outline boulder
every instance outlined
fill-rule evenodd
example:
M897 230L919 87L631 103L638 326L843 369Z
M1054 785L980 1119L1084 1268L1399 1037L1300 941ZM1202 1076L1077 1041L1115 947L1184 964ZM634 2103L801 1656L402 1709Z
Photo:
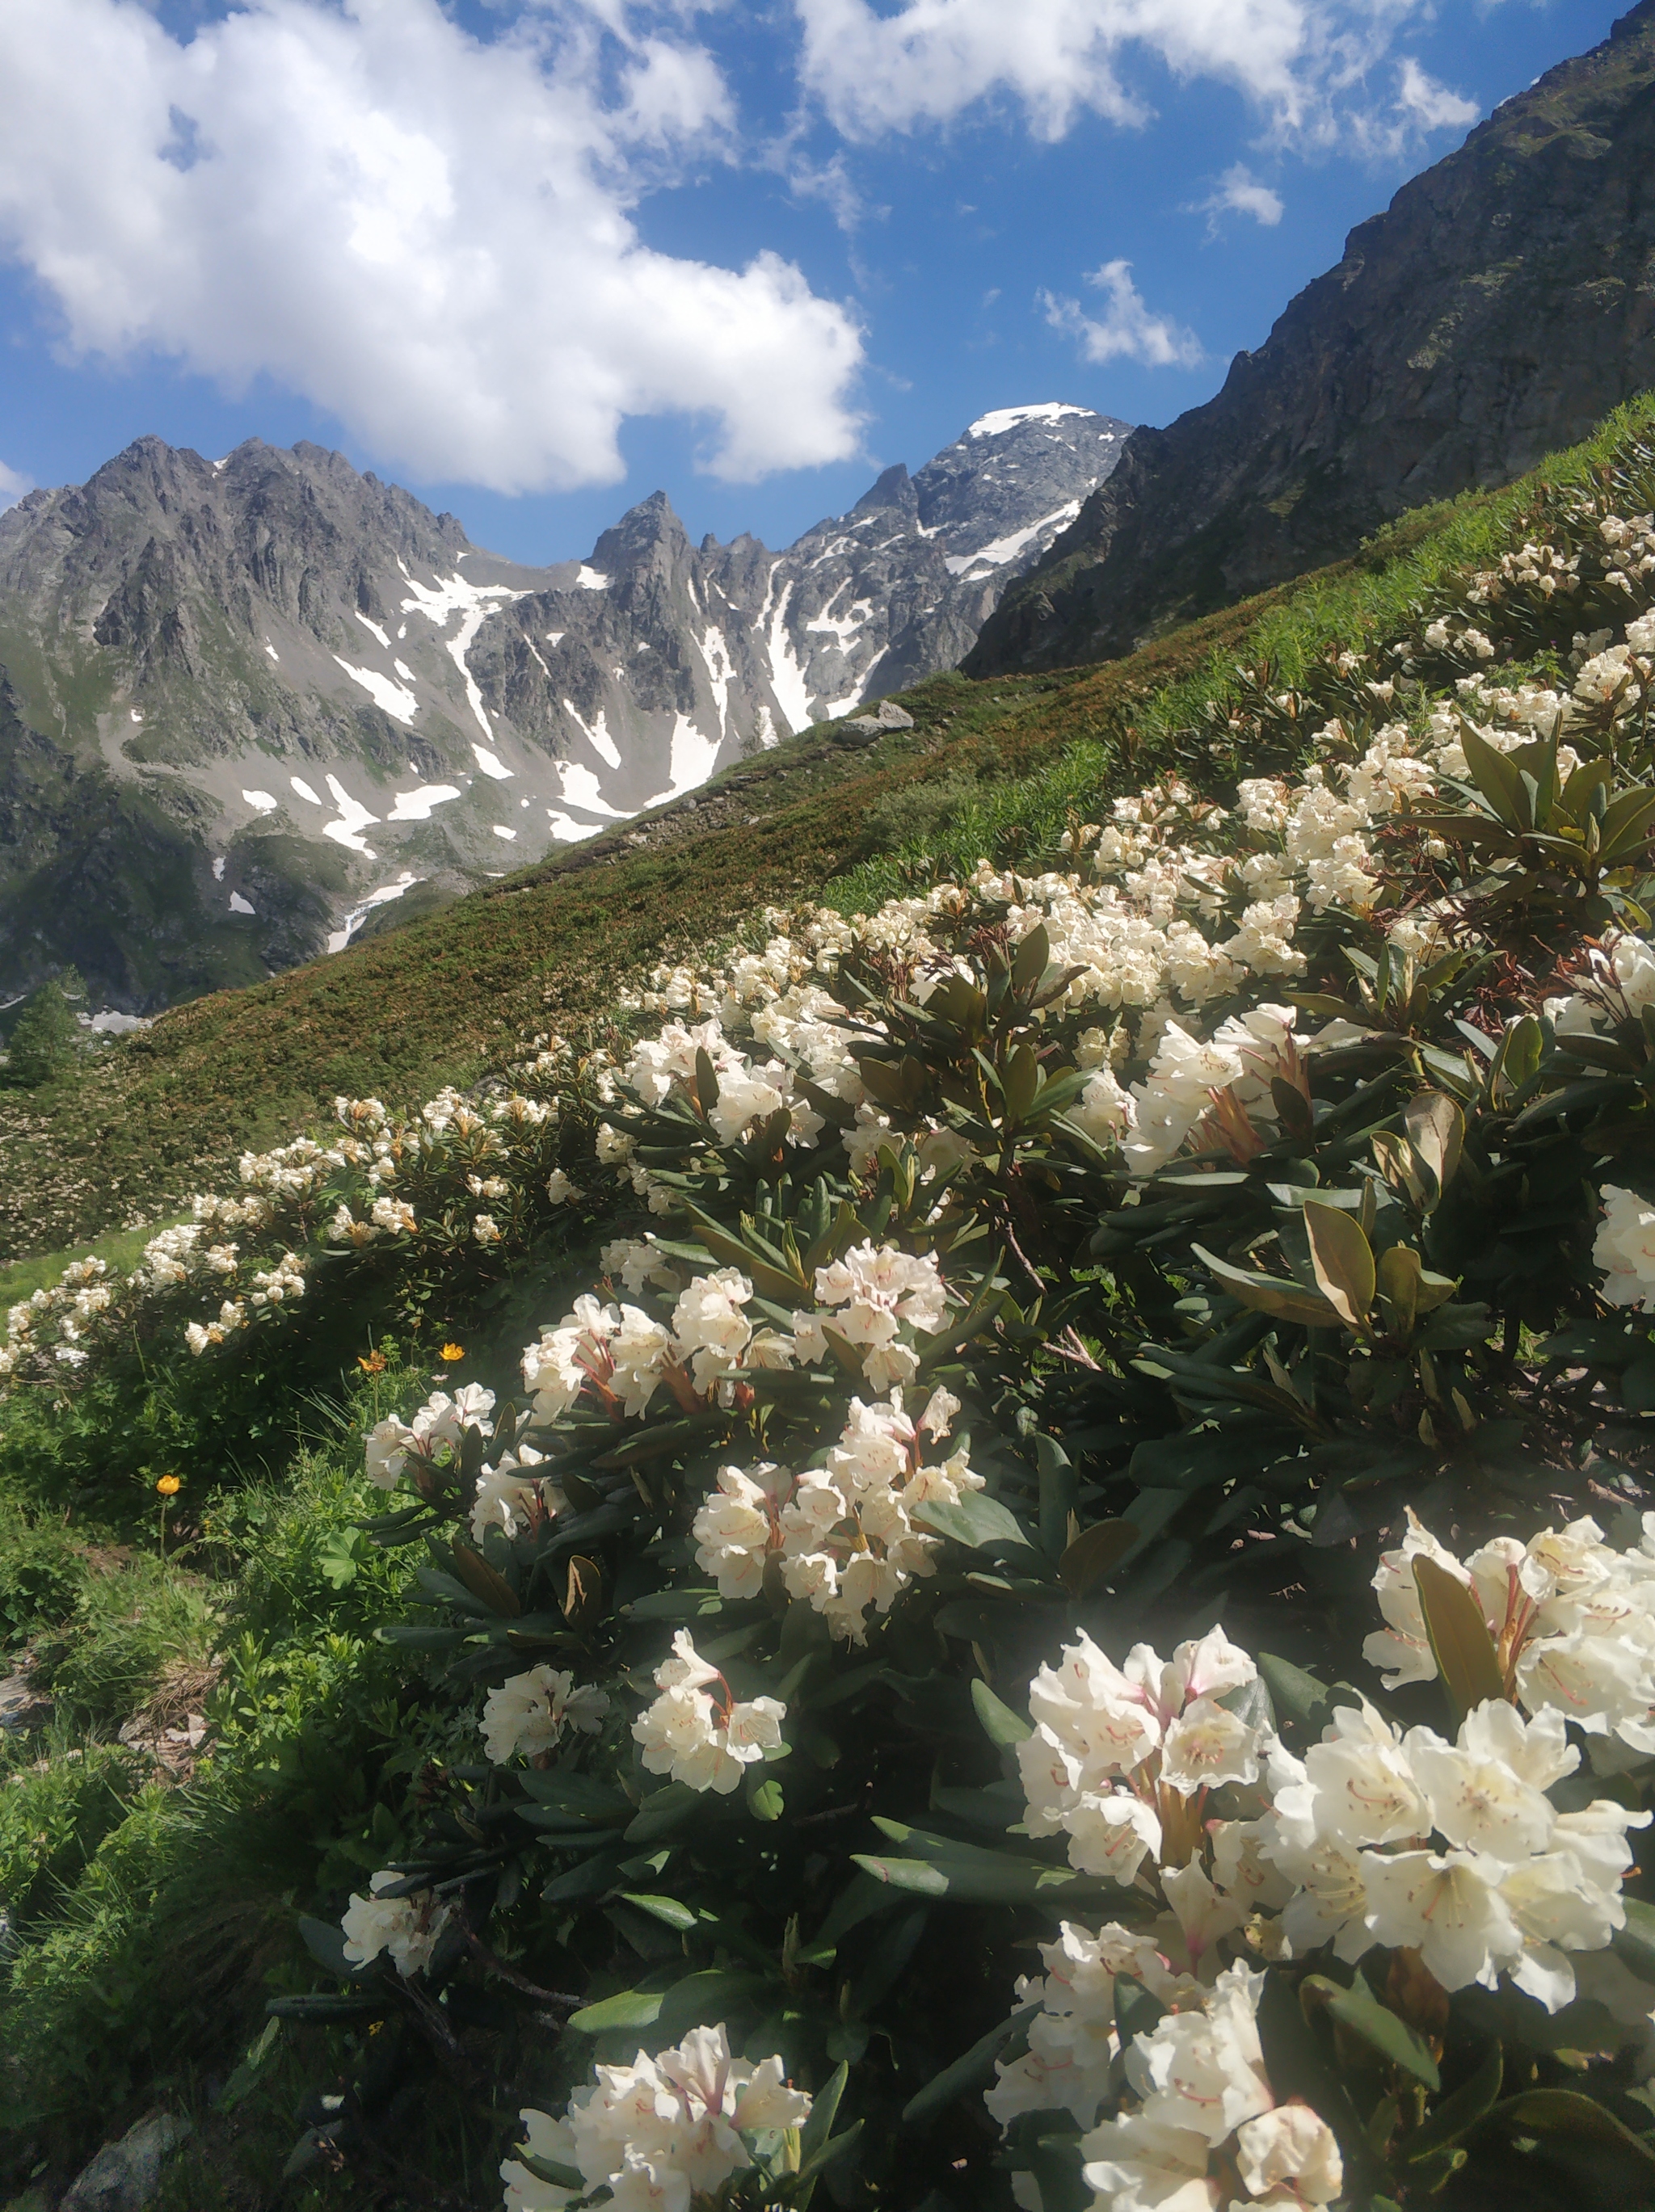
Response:
M58 2212L144 2212L158 2194L162 2166L167 2156L192 2133L191 2122L158 2108L143 2116L119 2141L106 2144L76 2179L59 2202Z

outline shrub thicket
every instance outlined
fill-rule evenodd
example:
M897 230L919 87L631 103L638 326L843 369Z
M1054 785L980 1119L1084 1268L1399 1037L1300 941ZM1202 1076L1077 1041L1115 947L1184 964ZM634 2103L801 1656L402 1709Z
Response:
M657 975L594 1050L540 1037L500 1083L405 1114L342 1098L336 1133L259 1157L124 1279L91 1263L15 1312L4 1358L15 1389L182 1362L210 1395L285 1345L342 1348L365 1314L464 1323L436 1392L372 1424L364 1462L387 1508L327 1553L346 1583L380 1553L410 1563L413 1612L380 1632L400 1680L388 1769L418 1778L367 1831L380 1855L318 1873L300 1927L316 1984L271 1999L274 2017L326 2040L338 2084L295 2154L369 2173L409 2097L533 2081L522 2134L502 2129L508 2204L1078 2206L1547 2204L1584 2179L1603 2203L1649 2200L1655 1911L1637 1895L1655 1749L1655 1516L1645 1520L1655 1381L1655 950L1647 939L1655 780L1655 447L1632 435L1593 482L1543 497L1496 559L1440 578L1428 603L1293 672L1243 671L1164 732L1172 765L1025 861L916 885L871 915L772 915L749 943Z

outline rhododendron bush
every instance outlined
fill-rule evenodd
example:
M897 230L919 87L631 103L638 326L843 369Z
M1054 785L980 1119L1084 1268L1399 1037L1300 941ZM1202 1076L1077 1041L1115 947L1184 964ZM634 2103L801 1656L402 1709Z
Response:
M1498 566L1457 579L1403 635L1340 647L1297 687L1240 670L1166 774L1106 800L1040 864L928 884L867 916L773 913L747 943L655 975L601 1038L540 1038L496 1082L407 1114L342 1099L334 1133L246 1161L234 1197L204 1197L128 1280L83 1268L11 1316L7 1373L50 1383L131 1341L227 1370L269 1332L319 1329L365 1306L472 1318L441 1386L373 1425L363 1465L386 1497L368 1532L414 1562L402 1647L427 1748L413 1829L305 1927L329 1986L273 2001L289 2021L405 2020L414 2048L462 2051L505 2011L555 2051L555 2088L502 2143L505 2201L522 2212L563 2205L1199 2208L1655 2201L1655 1906L1642 1901L1655 1774L1655 952L1649 905L1655 801L1655 459L1634 444L1594 489L1543 500Z

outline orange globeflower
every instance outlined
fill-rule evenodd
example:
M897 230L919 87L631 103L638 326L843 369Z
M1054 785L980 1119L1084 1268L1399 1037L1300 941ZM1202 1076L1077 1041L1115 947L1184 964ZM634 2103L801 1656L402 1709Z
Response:
M170 1498L177 1494L181 1487L181 1480L177 1474L168 1474L158 1479L155 1486L158 1493L164 1498Z
M452 1342L446 1342L441 1348L441 1358L446 1363L453 1364L462 1360L465 1356L463 1346Z

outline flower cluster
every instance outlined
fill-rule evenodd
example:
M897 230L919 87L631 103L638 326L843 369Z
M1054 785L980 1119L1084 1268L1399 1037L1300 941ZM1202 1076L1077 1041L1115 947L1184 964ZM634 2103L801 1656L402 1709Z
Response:
M407 1424L395 1415L384 1416L370 1431L366 1441L366 1468L370 1480L380 1488L393 1489L409 1464L432 1466L459 1448L468 1428L474 1428L485 1437L491 1432L491 1418L496 1403L494 1393L475 1383L465 1385L454 1395L441 1391L432 1394Z
M1513 1537L1494 1538L1463 1562L1442 1547L1410 1511L1402 1544L1383 1555L1373 1583L1387 1627L1368 1638L1363 1650L1369 1663L1385 1670L1384 1686L1434 1680L1439 1670L1426 1628L1415 1567L1426 1558L1474 1593L1487 1622L1509 1692L1536 1718L1553 1711L1592 1736L1614 1736L1634 1753L1655 1753L1655 1515L1646 1515L1639 1548L1619 1553L1605 1543L1599 1524L1587 1516L1523 1542Z
M632 1735L641 1747L644 1767L696 1790L727 1795L738 1786L745 1768L780 1750L786 1705L767 1696L744 1702L734 1699L724 1674L700 1657L687 1630L674 1634L672 1655L655 1669L654 1680L660 1693L633 1724Z
M1084 1632L1063 1650L1060 1668L1042 1665L1030 1689L1032 1732L1018 1748L1031 1827L1065 1832L1071 1864L1131 1885L1147 1854L1157 1864L1186 1865L1202 1832L1206 1798L1215 1787L1256 1783L1267 1732L1220 1701L1257 1681L1255 1662L1215 1627L1202 1639L1181 1644L1168 1662L1147 1645L1135 1646L1118 1669Z
M1040 1946L1046 1973L1018 1983L1018 2008L1036 2007L1025 2056L996 2063L997 2082L984 2099L994 2118L1006 2127L1021 2113L1066 2108L1081 2128L1082 2173L1094 2212L1145 2212L1176 2205L1180 2212L1238 2212L1250 2204L1320 2206L1341 2197L1343 2163L1331 2128L1308 2104L1275 2097L1265 2067L1256 2014L1263 1974L1238 1961L1206 1987L1173 1973L1149 1941L1114 1923L1094 1932L1065 1923L1056 1942ZM1124 2051L1117 2021L1116 1979L1123 1973L1143 1985L1165 2010L1154 2028L1132 2036ZM1041 2197L1031 2174L1019 2172L1013 2180L1018 2204L1037 2212ZM1110 2118L1098 2118L1123 2078L1131 2102Z
M372 1875L368 1898L353 1894L342 1921L344 1957L354 1964L364 1964L387 1954L404 1979L423 1972L429 1965L441 1938L457 1918L452 1901L439 1899L429 1887L406 1896L387 1897L381 1893L404 1886L404 1877L392 1868Z
M542 1759L557 1747L567 1729L595 1735L611 1706L608 1694L591 1685L575 1686L572 1673L541 1664L509 1678L488 1693L483 1716L484 1746L490 1763L502 1766L517 1756Z
M530 2108L520 2112L526 2140L520 2148L541 2171L509 2157L501 2166L507 2212L560 2212L604 2189L615 2212L689 2212L690 2205L718 2202L726 2184L759 2162L756 2136L798 2129L810 2115L812 2099L788 2085L779 2055L754 2063L733 2057L722 2024L693 2030L678 2045L650 2056L640 2050L630 2065L597 2065L594 2083L575 2092L562 2118Z
M1528 1722L1510 1704L1491 1699L1472 1710L1451 1744L1427 1727L1401 1732L1367 1705L1337 1708L1324 1738L1299 1761L1275 1745L1269 1769L1274 1808L1263 1824L1261 1850L1295 1887L1281 1914L1284 1935L1299 1954L1330 1943L1336 1956L1352 1963L1375 1946L1414 1950L1444 1990L1495 1985L1502 1974L1554 2012L1576 1994L1571 1952L1602 1950L1625 1921L1620 1881L1633 1862L1625 1833L1651 1818L1602 1798L1569 1813L1557 1810L1546 1793L1579 1765L1579 1751L1567 1741L1563 1715L1549 1707Z
M827 1452L824 1464L794 1475L767 1462L748 1469L727 1465L692 1524L697 1565L715 1576L721 1595L756 1595L764 1589L766 1562L776 1559L786 1592L823 1614L836 1634L856 1643L865 1642L870 1610L884 1614L915 1577L930 1574L940 1539L916 1522L916 1514L928 1503L958 1504L965 1492L983 1487L963 1445L939 1466L923 1463L927 1445L946 1436L959 1403L940 1389L932 1394L917 1421L904 1412L901 1391L871 1407L855 1398L840 1441Z

